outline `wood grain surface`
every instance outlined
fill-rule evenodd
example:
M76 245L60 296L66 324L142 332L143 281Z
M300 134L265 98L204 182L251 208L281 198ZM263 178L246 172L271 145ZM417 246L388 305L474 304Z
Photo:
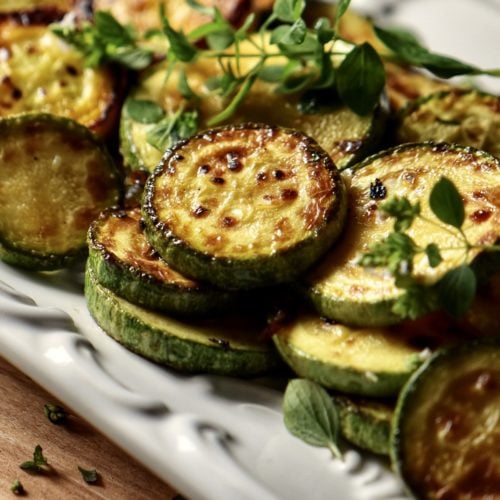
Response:
M46 403L61 404L30 379L0 357L0 478L0 499L17 498L11 491L11 485L16 479L20 480L26 491L25 498L45 500L84 500L88 499L125 500L166 500L183 497L155 476L91 426L83 419L67 409L69 417L65 425L56 425L50 422L43 412ZM19 466L22 462L33 459L33 450L38 443L42 447L44 455L50 465L50 470L41 474L35 474L22 470ZM100 478L96 485L88 485L83 480L77 466L98 471Z

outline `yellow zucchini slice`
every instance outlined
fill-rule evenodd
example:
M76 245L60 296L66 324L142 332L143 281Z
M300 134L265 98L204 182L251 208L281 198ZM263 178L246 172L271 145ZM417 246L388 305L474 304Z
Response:
M243 297L233 292L223 291L185 277L170 267L153 249L144 236L140 208L126 210L118 209L104 211L92 224L89 230L89 257L87 265L91 268L98 282L118 295L135 304L184 316L200 316L236 308L239 301L243 302Z
M161 163L146 183L143 210L147 239L170 265L184 274L224 288L239 289L260 287L294 280L334 243L344 225L346 210L345 188L339 173L327 155L312 139L297 131L262 125L247 125L213 129L180 143L166 154Z
M455 90L437 92L411 102L403 110L397 130L397 142L420 142L430 140L442 142L452 142L475 147L486 151L500 158L500 97L469 89L453 89Z
M494 244L500 236L500 160L483 151L463 146L445 144L423 143L403 145L372 156L357 166L351 180L349 192L350 221L340 243L331 250L322 262L309 273L305 280L309 295L320 314L344 323L363 326L395 324L401 319L391 311L394 301L403 292L395 285L394 278L384 270L361 267L358 263L361 257L374 243L384 239L392 232L393 220L380 212L378 205L385 200L373 195L372 187L377 179L386 190L385 199L397 196L406 197L413 203L420 201L423 215L428 220L438 221L431 211L428 201L432 187L442 176L446 176L457 186L465 204L466 223L463 230L472 244ZM450 269L463 264L464 254L460 237L450 233L449 228L418 218L407 232L422 249L433 242L443 248L443 263L431 269L425 256L417 256L414 269L417 280L424 285L433 285ZM479 254L477 249L468 254L470 262Z
M12 264L35 270L47 270L65 267L85 256L87 251L86 236L90 224L104 208L120 203L122 180L110 156L88 129L74 121L45 114L27 114L22 116L0 119L0 258Z
M302 104L302 95L284 95L274 92L275 84L257 80L235 114L226 120L226 124L237 124L250 122L261 123L297 129L314 138L331 157L337 167L342 169L358 161L374 150L385 130L385 111L380 107L365 116L360 116L344 106L339 106L334 96L322 107L316 111L304 111ZM160 63L141 75L138 85L130 94L130 99L152 101L164 109L166 116L172 116L182 108L188 110L194 105L184 100L178 90L179 68L175 69L169 79L165 82L166 68L165 63ZM132 119L125 104L121 119L121 136L120 147L126 163L132 169L145 169L151 171L156 167L164 151L157 149L148 142L148 133L155 127L154 123L141 123ZM190 87L199 97L196 104L196 108L199 114L198 130L205 130L209 125L210 119L217 115L227 104L227 100L209 91L206 84L209 79L220 75L220 68L216 60L208 59L201 59L189 64L184 69ZM254 54L257 49L247 40L239 46L242 53ZM335 50L345 54L352 49L352 45L339 40ZM241 59L242 71L258 62L251 57ZM283 63L277 58L273 58L273 65Z
M115 125L119 107L119 94L114 76L109 68L93 69L85 66L83 57L80 52L64 43L46 26L20 26L13 24L1 24L0 29L0 76L0 117L7 117L26 112L44 112L66 117L77 121L86 126L99 135L103 136L109 133Z
M464 343L435 353L407 382L398 399L391 434L391 455L393 466L400 475L415 498L434 500L445 499L498 498L500 494L500 338Z
M87 268L85 275L85 294L89 310L98 325L109 335L128 349L152 361L166 365L180 371L192 373L209 373L245 377L260 375L275 370L281 366L280 359L270 342L262 339L261 334L265 328L266 323L263 318L242 316L200 320L196 321L179 320L135 305L119 297L98 283L91 268Z

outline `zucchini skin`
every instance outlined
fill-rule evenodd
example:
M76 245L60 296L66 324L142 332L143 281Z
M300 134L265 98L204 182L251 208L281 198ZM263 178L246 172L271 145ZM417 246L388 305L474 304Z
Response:
M0 259L12 265L29 270L40 271L48 271L71 267L83 262L88 253L86 241L86 233L89 225L99 212L109 206L119 204L123 195L123 188L121 175L106 148L89 129L75 121L66 118L44 113L26 113L8 118L0 119L0 137L12 133L30 134L31 138L40 130L64 134L65 140L70 143L74 142L76 148L86 147L94 151L100 162L95 168L102 168L101 172L90 172L85 180L85 185L73 187L87 190L93 201L91 205L81 206L77 211L73 206L71 215L80 217L82 227L79 231L73 230L71 235L72 245L62 252L51 250L50 246L43 251L12 240L4 233L9 230L0 230ZM57 170L47 172L48 179L61 173ZM32 198L18 200L29 207ZM52 207L54 211L64 212L65 206L61 204L58 208ZM77 183L82 179L67 179L67 182ZM29 218L35 218L40 214L32 213ZM64 225L57 229L68 231ZM43 191L45 186L35 187ZM11 166L6 164L6 169ZM68 242L70 237L68 232Z
M170 265L187 276L211 283L221 288L233 290L259 288L293 281L327 251L339 236L343 228L347 212L346 191L340 174L330 159L314 140L298 132L262 124L245 124L238 126L216 128L180 142L165 154L160 164L152 175L147 180L144 192L142 211L145 224L145 233L151 244ZM168 172L170 160L182 155L182 148L191 141L204 140L211 141L216 140L217 135L248 130L262 130L271 135L279 131L299 138L304 149L304 156L325 167L331 180L331 194L332 202L322 223L307 237L282 250L277 250L265 255L259 255L248 258L234 258L215 255L211 253L198 250L175 234L175 230L160 220L155 205L156 179Z
M140 261L132 262L119 257L106 244L110 234L102 233L108 220L136 222L137 230L134 236L138 244L128 246L138 256L141 251L138 246L146 246L145 239L140 230L140 222L135 210L109 210L104 212L90 225L88 237L89 249L88 265L101 285L134 304L183 316L203 316L213 313L220 313L237 308L244 299L240 294L220 290L176 275L160 257L154 255L148 258L149 269L140 266ZM156 269L165 276L161 279L150 270ZM153 253L150 247L148 254Z
M494 498L500 493L498 470L498 440L491 434L495 429L488 425L480 411L485 409L476 406L474 398L480 397L479 405L483 404L488 396L498 398L498 384L500 380L500 337L468 341L437 351L419 367L404 386L398 398L391 427L390 442L390 456L393 469L400 475L410 493L416 498L443 499L442 491L451 498ZM456 394L443 394L442 389L455 378L459 378L471 374L478 378L480 370L491 371L484 381L484 387L480 385L468 395L470 380L462 381L451 390L457 390ZM439 405L451 397L463 404L464 417L443 410L439 413L430 413ZM464 445L462 431L470 438L474 429L486 432L490 431L489 448L479 449L481 445L488 446L487 440L476 435L474 443L475 449L460 450ZM425 435L409 435L407 426L416 419L414 428L425 430ZM413 447L418 451L418 461L427 460L425 464L417 464L407 454ZM436 476L436 469L440 465L441 477ZM476 369L467 373L467 365ZM447 446L447 450L439 449L438 445ZM488 477L488 459L491 472ZM482 364L476 361L482 357ZM472 424L471 417L477 417ZM452 462L455 468L448 466Z
M182 323L162 315L156 314L129 303L98 284L91 268L87 267L85 275L85 295L89 311L98 325L111 337L128 349L150 360L170 367L181 372L194 373L207 373L243 377L252 377L273 371L281 367L281 362L271 344L264 344L257 339L259 333L256 329L254 341L249 333L245 346L234 348L230 341L226 343L205 335L204 343L185 338L171 330L169 323L173 323L178 330L186 329L197 330L197 323Z

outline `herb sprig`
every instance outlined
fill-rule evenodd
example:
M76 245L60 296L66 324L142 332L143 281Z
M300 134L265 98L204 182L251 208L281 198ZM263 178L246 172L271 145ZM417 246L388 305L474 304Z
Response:
M30 471L36 473L42 473L47 471L49 467L47 459L44 457L41 445L36 445L33 454L33 460L26 461L20 464L20 468L24 470Z
M385 73L383 58L426 69L439 77L447 78L459 75L485 75L500 76L500 69L484 70L450 57L431 52L412 35L406 32L375 27L375 34L392 53L380 55L369 43L351 46L351 50L344 49L338 54L339 23L351 4L350 0L339 0L332 23L327 17L318 18L311 29L307 26L303 16L306 4L305 0L276 0L271 14L263 23L255 36L250 36L250 29L254 24L254 15L250 14L238 28L233 27L216 7L207 7L194 0L187 0L190 7L209 17L209 21L186 34L173 28L168 20L162 7L160 11L161 29L148 32L145 37L161 35L167 39L167 80L176 67L202 59L215 59L220 69L220 74L207 82L207 89L225 99L226 103L220 113L210 119L209 126L218 124L228 119L244 100L257 80L273 82L275 92L284 94L327 89L342 102L359 115L368 114L378 103L385 84ZM118 63L132 70L140 70L148 66L155 59L152 51L144 47L140 38L131 28L123 26L108 12L96 11L94 23L81 26L55 25L52 31L83 53L88 64L94 66L110 62ZM179 79L179 91L185 99L196 98L189 88L185 73ZM252 64L241 64L244 58Z
M425 313L438 308L442 308L454 317L459 318L469 309L476 294L477 280L474 270L468 263L471 252L480 250L490 252L500 251L500 245L482 245L472 244L468 239L463 229L465 218L465 212L463 200L453 182L444 176L434 185L430 194L429 203L431 210L438 220L428 219L421 214L421 207L419 201L413 204L406 198L395 197L380 205L380 209L394 218L393 232L385 239L374 244L359 260L360 265L368 267L386 267L395 279L395 284L406 291L394 302L393 312L404 318L415 319ZM437 283L431 286L421 285L413 274L414 260L418 255L425 255L430 267L435 268L443 261L442 252L451 248L443 248L432 242L425 247L419 246L406 232L417 218L421 219L451 233L457 242L453 249L463 251L463 260L460 265L447 271Z

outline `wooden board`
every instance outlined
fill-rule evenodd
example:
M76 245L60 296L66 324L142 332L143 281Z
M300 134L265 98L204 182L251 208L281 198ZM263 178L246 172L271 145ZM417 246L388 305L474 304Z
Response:
M19 478L26 491L26 498L44 500L48 499L81 500L101 498L108 500L167 500L180 497L170 486L164 483L78 416L70 412L66 425L56 425L50 422L44 413L44 404L61 404L30 379L0 357L0 489L0 499L17 498L10 490L13 481ZM20 469L19 465L26 460L31 460L37 443L41 446L51 468L47 473L33 474ZM96 469L101 476L98 485L87 485L82 478L77 466L87 469Z

